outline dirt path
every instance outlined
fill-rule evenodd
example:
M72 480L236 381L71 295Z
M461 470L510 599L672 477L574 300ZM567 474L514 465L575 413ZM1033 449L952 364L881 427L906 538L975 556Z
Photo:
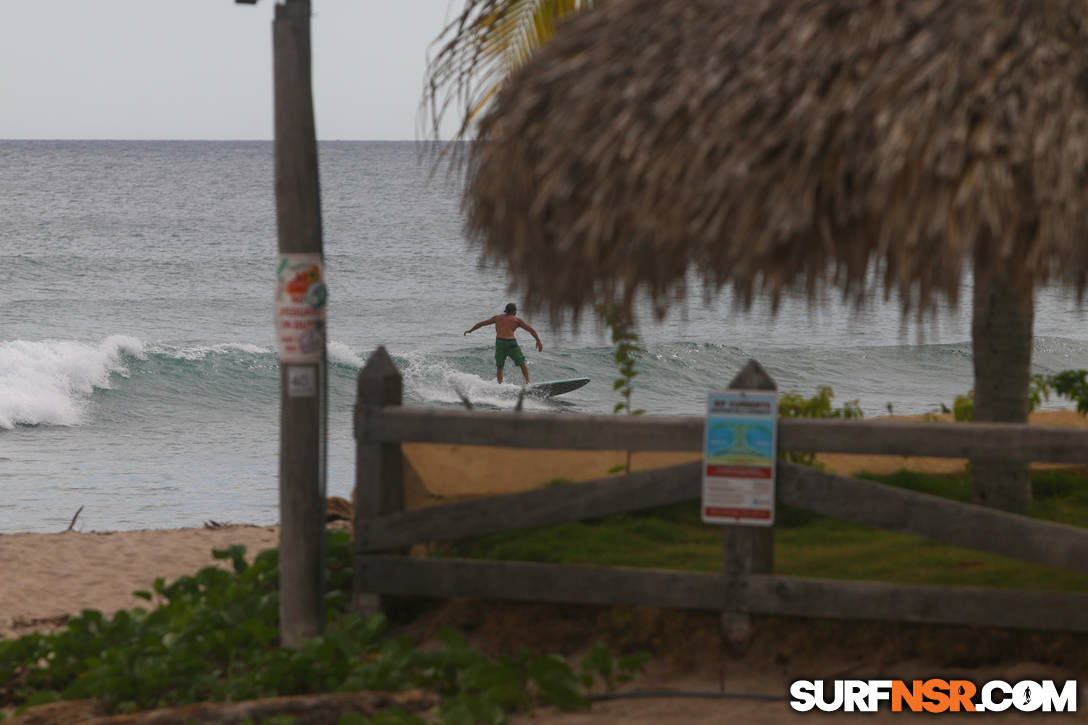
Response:
M792 682L799 679L961 679L980 684L992 680L1079 681L1081 714L1048 714L1044 721L1058 723L1088 722L1088 636L913 624L838 622L781 618L758 618L754 640L744 655L727 654L722 651L719 618L715 613L673 611L649 608L472 602L454 600L417 618L404 632L418 640L428 640L444 624L464 631L473 645L487 652L511 652L523 647L535 652L557 652L576 664L591 645L602 641L615 655L646 651L653 657L640 678L618 690L750 693L780 696L778 701L738 698L653 697L596 702L589 711L565 713L549 708L511 719L514 724L594 725L600 723L769 723L868 721L877 723L932 722L933 714L890 713L852 714L796 713L784 701ZM1038 724L1039 714L992 714L986 721Z
M719 699L687 697L659 697L615 700L595 703L589 711L565 713L552 709L512 718L512 725L543 723L550 725L597 725L603 723L623 722L627 725L656 725L660 723L691 725L706 723L743 723L747 725L768 725L772 723L855 723L859 721L888 724L933 722L934 714L894 713L887 709L874 713L801 713L793 711L784 699L788 691L788 683L772 675L755 673L747 676L741 675L727 680L726 691L730 693L757 693L783 696L781 701L768 701L742 697ZM979 683L993 679L1012 681L1023 679L1075 679L1075 673L1065 669L1031 663L1010 664L988 668L948 668L916 661L891 666L882 676L927 678L937 676L967 679ZM681 676L660 675L651 671L636 683L634 690L667 690L711 693L719 691L719 681L710 673L694 673ZM1046 723L1067 724L1088 722L1088 673L1081 672L1078 713L1048 714L1043 718ZM987 722L1038 724L1041 713L1014 713L989 714ZM868 679L870 675L851 672L838 677Z

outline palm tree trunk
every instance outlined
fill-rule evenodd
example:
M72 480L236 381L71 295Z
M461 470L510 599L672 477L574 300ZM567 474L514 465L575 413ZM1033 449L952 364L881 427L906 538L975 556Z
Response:
M985 272L976 264L974 281L972 335L975 385L974 418L975 422L1027 422L1034 307L1031 280L1018 279L1013 269ZM1027 512L1031 502L1031 487L1028 462L1014 463L971 461L974 502L1012 512Z

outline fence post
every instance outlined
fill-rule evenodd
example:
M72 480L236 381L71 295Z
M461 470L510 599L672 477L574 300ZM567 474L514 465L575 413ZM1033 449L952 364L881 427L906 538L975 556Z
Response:
M365 551L369 519L404 510L404 500L401 443L374 443L369 439L371 413L378 408L402 405L402 378L384 346L380 346L370 356L358 377L354 425L357 451L354 506L353 606L357 611L372 612L387 608L388 601L372 592L368 584Z
M724 534L723 553L724 572L726 579L726 609L721 616L723 633L727 644L733 647L745 647L749 643L752 632L751 619L748 612L747 593L750 574L773 574L773 526L724 525L723 530ZM775 391L777 387L774 381L753 358L730 382L728 389L760 390Z

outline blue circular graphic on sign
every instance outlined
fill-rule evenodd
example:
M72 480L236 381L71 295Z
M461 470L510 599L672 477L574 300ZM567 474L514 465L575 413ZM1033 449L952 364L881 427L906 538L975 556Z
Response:
M770 456L772 441L772 434L769 427L756 425L746 428L746 437L745 441L748 447L765 455Z
M327 287L323 282L320 281L310 284L305 293L305 301L307 305L313 309L320 309L326 304L327 296Z

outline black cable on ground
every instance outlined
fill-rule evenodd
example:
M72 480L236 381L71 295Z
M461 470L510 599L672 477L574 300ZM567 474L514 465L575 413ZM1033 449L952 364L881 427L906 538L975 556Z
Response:
M786 701L788 696L775 694L736 692L665 690L635 690L623 692L592 694L587 697L592 702L596 702L623 699L678 698L728 699L748 699L768 701Z

